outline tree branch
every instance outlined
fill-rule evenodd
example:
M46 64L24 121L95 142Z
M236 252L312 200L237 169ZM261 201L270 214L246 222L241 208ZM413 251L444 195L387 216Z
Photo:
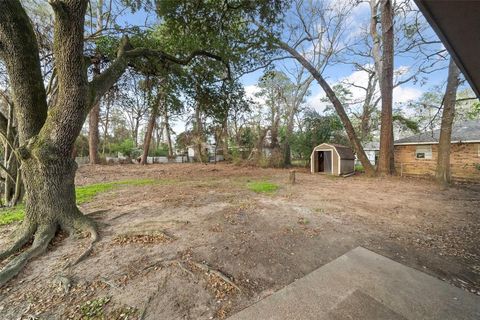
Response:
M139 57L150 57L159 59L162 63L172 63L182 65L187 65L196 58L203 56L223 63L225 66L227 74L226 78L231 80L231 71L229 63L220 56L204 50L196 50L191 53L187 57L181 58L175 56L167 53L161 50L141 47L139 48L133 48L130 43L128 36L124 36L121 41L119 49L117 53L117 57L107 69L101 74L95 77L90 83L89 88L90 97L89 98L88 109L109 90L122 75L128 66L129 61Z
M47 108L46 95L41 72L37 43L34 31L31 23L20 1L6 0L0 2L0 58L4 60L11 84L13 95L12 99L15 106L16 117L18 124L18 128L20 143L22 143L34 136L39 132L45 122L47 114Z

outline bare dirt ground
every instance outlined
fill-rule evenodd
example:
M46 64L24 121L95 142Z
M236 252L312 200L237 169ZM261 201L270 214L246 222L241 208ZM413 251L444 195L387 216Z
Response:
M87 243L87 239L72 240L60 234L47 253L31 262L21 273L0 291L0 319L222 319L252 304L357 246L362 246L392 259L440 278L475 294L480 294L480 185L461 185L445 190L427 180L400 178L368 178L361 176L339 178L312 174L299 170L296 185L288 185L288 170L250 168L223 164L168 164L143 167L137 165L81 167L77 175L77 185L108 181L141 178L159 179L158 183L141 186L121 187L100 195L81 208L101 225L101 239L90 256L72 269L62 269L67 262L76 258ZM246 188L248 181L268 180L279 185L279 190L272 194L258 194ZM0 244L4 245L15 225L0 228Z

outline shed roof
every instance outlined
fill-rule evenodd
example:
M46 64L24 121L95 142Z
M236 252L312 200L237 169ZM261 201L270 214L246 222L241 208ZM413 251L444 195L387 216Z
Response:
M467 142L480 142L480 120L471 120L469 121L465 121L454 125L452 129L451 141L452 143ZM408 137L401 139L395 141L395 145L410 144L425 144L430 143L434 144L438 143L440 135L440 128L431 132L418 134Z
M326 143L324 143L317 146L318 147L319 147L323 145L331 146L331 147L335 148L338 153L340 157L340 159L349 160L355 160L355 155L351 148L349 147L338 144Z
M480 98L480 59L478 59L478 52L480 52L480 21L479 17L480 13L480 1L462 0L451 0L447 1L431 0L414 0L449 52L453 57L457 65L462 71L464 75L479 98Z

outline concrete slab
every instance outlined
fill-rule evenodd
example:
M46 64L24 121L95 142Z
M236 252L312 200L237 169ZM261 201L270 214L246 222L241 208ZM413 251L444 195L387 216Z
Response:
M328 315L332 320L382 320L386 319L393 320L405 320L407 319L398 314L373 298L359 290L356 290L338 304L335 307Z
M475 320L480 319L480 297L464 291L445 282L414 269L408 267L363 248L358 247L262 300L229 318L231 320L249 320L253 319L278 320L307 320L312 319L321 320L372 319L383 320L418 320L450 319Z

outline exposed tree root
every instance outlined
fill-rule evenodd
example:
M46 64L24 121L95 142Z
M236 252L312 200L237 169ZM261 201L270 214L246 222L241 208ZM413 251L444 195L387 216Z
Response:
M218 277L226 283L228 284L240 292L242 291L232 280L223 273L221 271L214 269L207 265L203 263L199 263L194 261L191 261L192 264L205 272L213 274Z
M134 213L134 211L127 211L125 212L120 214L109 219L111 222L111 220L115 220L127 215Z
M102 209L104 210L99 210L87 213L85 213L85 216L93 217L103 215L103 214L108 212L111 210L109 209Z
M23 246L31 240L35 232L35 227L29 224L26 226L21 225L23 226L16 233L20 235L15 236L15 238L14 243L10 245L7 249L1 252L0 253L0 261L1 261L20 250Z
M74 261L68 264L67 264L66 268L74 266L82 261L92 252L94 244L99 240L99 236L96 224L93 220L87 217L82 215L75 223L75 228L81 232L85 232L90 233L90 238L91 240L88 246L80 256Z
M92 252L94 243L99 240L99 236L96 224L93 220L83 215L81 213L74 220L74 222L67 225L59 225L56 223L42 224L38 226L33 224L24 223L17 233L19 234L12 245L0 253L0 261L14 254L18 251L33 238L34 239L32 245L8 262L0 272L0 288L18 274L28 262L30 260L46 251L49 244L55 236L56 232L60 227L68 232L72 235L85 232L90 234L90 242L88 246L80 256L74 261L66 266L69 267L73 266L84 260Z
M140 320L144 320L146 316L147 312L147 310L149 307L153 299L159 294L161 289L165 287L168 280L168 278L166 275L163 282L159 282L159 283L155 292L151 295L149 297L140 315Z
M0 287L2 286L12 278L17 275L20 270L24 267L29 260L37 256L46 251L49 243L54 238L57 226L53 224L47 224L49 225L40 226L35 234L34 239L32 246L11 260L0 272Z
M184 272L188 274L193 278L195 278L194 274L183 265L183 263L177 260L176 263L180 269L184 271Z

